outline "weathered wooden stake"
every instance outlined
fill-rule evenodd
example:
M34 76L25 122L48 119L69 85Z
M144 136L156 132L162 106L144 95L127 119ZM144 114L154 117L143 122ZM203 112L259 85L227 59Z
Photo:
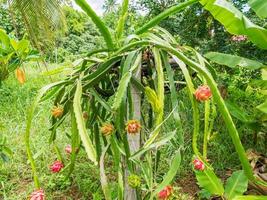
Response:
M139 91L132 85L131 86L131 94L133 102L133 119L136 120L141 121L141 95ZM136 134L128 134L128 141L131 154L134 152L136 152L140 147L140 133ZM136 190L130 187L127 182L129 174L129 172L127 169L125 172L125 179L126 177L125 184L125 190L124 199L127 200L137 200L137 197ZM134 75L134 76L137 80L141 80L141 64L140 66Z

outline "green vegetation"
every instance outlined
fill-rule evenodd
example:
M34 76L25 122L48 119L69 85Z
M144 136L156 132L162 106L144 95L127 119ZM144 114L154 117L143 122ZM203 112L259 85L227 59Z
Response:
M267 30L264 26L266 16L263 11L266 4L256 0L247 2L239 1L192 0L184 1L169 0L164 2L141 0L132 1L124 0L119 4L113 0L106 0L103 8L105 13L100 17L86 0L64 1L44 0L40 3L23 0L1 1L0 19L0 110L0 198L6 200L26 199L35 200L53 199L162 200L214 199L231 200L267 199L267 111L266 90L267 70L266 66ZM85 12L74 10L73 4ZM139 14L145 8L145 13Z

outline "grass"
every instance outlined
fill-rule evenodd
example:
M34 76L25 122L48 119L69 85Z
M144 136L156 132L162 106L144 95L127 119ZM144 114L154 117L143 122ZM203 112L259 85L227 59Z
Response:
M24 142L24 135L26 120L26 112L38 90L39 89L50 82L50 78L40 75L39 69L31 69L27 74L27 82L23 85L19 85L18 81L12 76L6 81L5 81L0 89L0 134L7 138L7 145L13 150L13 155L9 161L0 166L0 199L9 200L18 200L27 199L28 195L34 190L30 166L27 159ZM50 125L49 119L52 102L46 102L39 107L34 119L32 132L31 143L39 174L41 178L41 184L46 192L47 199L59 200L64 199L91 199L98 200L103 199L99 178L99 171L88 162L86 154L82 150L79 154L75 169L71 176L71 180L65 181L63 176L52 174L49 170L49 166L56 158L56 154L52 145L48 143L50 135L49 129ZM215 169L219 173L228 169L239 169L240 165L231 140L226 130L226 128L220 116L217 116L213 139L209 142L209 152L208 156ZM178 93L181 99L180 108L184 131L185 141L185 151L183 156L182 165L180 172L177 176L177 182L186 181L187 176L192 180L191 160L193 155L191 146L192 122L192 116L188 98L184 90ZM57 134L57 145L67 161L68 157L64 153L64 148L70 141L66 135L70 130L70 125L67 120ZM250 138L253 137L253 132L242 124L235 120L246 149L255 147ZM233 100L240 101L243 107L249 104L251 108L258 103L253 95L248 98L242 93L236 90L231 90L229 96L234 96ZM165 149L165 153L160 158L166 161L161 167L160 174L164 175L164 166L168 162L169 158L176 150L177 146L168 145ZM166 132L174 130L173 120L171 119L163 126ZM263 153L267 153L262 146L257 145L257 150ZM114 193L116 185L115 182L112 186ZM169 107L168 101L165 107ZM114 172L110 169L111 174Z
M12 74L7 81L5 81L0 89L0 120L1 128L0 133L7 138L7 146L12 149L13 155L9 161L0 166L0 199L11 200L18 200L27 199L28 195L34 190L30 166L28 162L24 142L24 135L26 120L26 112L38 90L43 86L50 82L50 78L39 75L39 70L35 69L26 73L27 75L27 82L21 86ZM101 199L101 193L100 184L98 178L98 170L92 167L87 161L85 153L81 152L78 158L79 165L77 165L71 179L71 183L63 182L60 187L56 183L61 178L53 176L49 170L49 166L56 158L56 154L54 150L53 145L49 145L50 132L48 130L50 126L49 119L52 103L48 102L39 107L34 119L32 132L31 143L39 174L41 178L41 184L46 192L47 199L94 199ZM58 139L57 144L63 153L66 144L70 143L66 135L70 128L67 122L57 135ZM64 183L68 187L64 187ZM64 159L67 159L66 154Z

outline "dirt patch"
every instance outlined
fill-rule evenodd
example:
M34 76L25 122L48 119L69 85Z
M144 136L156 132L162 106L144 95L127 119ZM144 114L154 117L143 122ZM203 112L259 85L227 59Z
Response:
M67 190L64 194L54 194L54 195L53 199L56 200L66 200L70 198L77 200L79 200L83 198L83 196L79 191L78 187L74 185L73 185L69 188L68 192Z
M194 199L197 197L197 193L199 192L199 188L197 184L196 183L196 179L194 175L192 174L187 174L187 175L181 178L176 180L177 185L182 189L179 190L183 193L185 193L187 194Z

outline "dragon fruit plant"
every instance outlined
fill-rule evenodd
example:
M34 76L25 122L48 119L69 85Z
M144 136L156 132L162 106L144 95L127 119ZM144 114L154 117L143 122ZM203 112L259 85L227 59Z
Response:
M123 0L121 13L114 36L109 29L85 0L75 0L78 6L85 11L95 24L106 41L106 48L88 52L87 56L75 66L74 71L60 81L48 85L41 89L29 110L25 137L28 156L31 164L36 190L41 188L35 164L30 147L30 140L31 124L35 109L39 103L51 99L55 101L52 112L51 142L56 143L57 128L70 116L71 149L82 150L81 145L86 152L90 162L100 169L99 175L105 199L111 200L110 182L107 173L105 163L107 156L112 157L113 167L118 171L117 178L117 199L121 200L150 199L168 199L172 193L170 185L176 175L179 168L184 147L184 143L182 122L179 115L179 97L176 90L176 76L173 68L179 69L183 75L191 102L193 110L193 119L194 127L192 135L193 150L197 160L194 161L194 170L204 174L208 171L212 176L216 176L211 168L206 164L208 140L214 123L214 111L220 112L231 137L246 177L252 182L256 184L266 185L266 183L258 181L254 176L234 123L214 80L216 74L208 61L193 48L179 44L171 34L161 27L156 26L162 20L194 4L199 3L226 27L227 32L237 35L244 35L250 41L261 48L267 49L267 30L254 24L226 0L190 0L173 6L149 21L129 35L124 35L124 29L128 14L129 0ZM159 157L162 146L171 145L171 140L175 140L179 145L171 160L170 165L163 178L159 178L157 167L160 161ZM198 150L198 137L200 133L200 113L199 104L204 104L205 115L203 153ZM60 169L65 166L64 171L70 174L73 170L76 156L79 151L70 152L70 164L61 163ZM170 89L171 111L166 117L164 105L166 86ZM170 118L174 118L176 129L166 134L162 126ZM193 73L199 75L194 78ZM220 196L223 193L220 187ZM202 84L198 84L201 80Z

